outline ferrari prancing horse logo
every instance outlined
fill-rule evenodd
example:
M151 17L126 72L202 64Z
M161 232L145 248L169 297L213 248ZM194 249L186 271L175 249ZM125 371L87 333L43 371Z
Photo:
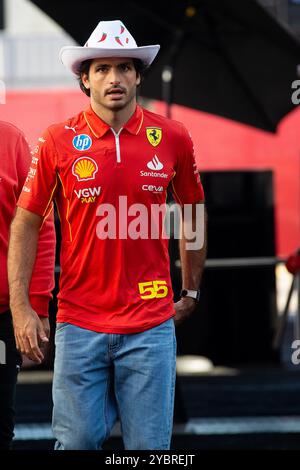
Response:
M146 130L147 137L150 144L155 147L161 142L162 138L162 130L161 128L153 127L147 127Z

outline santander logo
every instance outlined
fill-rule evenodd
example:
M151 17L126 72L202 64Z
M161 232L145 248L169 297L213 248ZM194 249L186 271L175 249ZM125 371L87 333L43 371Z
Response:
M164 166L159 160L157 156L155 155L151 161L147 163L147 166L149 169L157 171L163 169L164 167Z

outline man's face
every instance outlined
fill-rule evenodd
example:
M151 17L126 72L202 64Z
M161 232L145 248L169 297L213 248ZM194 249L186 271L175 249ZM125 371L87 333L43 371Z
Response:
M117 111L125 108L136 96L136 88L140 82L140 77L137 73L134 67L133 60L125 58L105 58L103 59L94 59L90 66L89 74L82 74L82 81L86 88L90 89L91 96L91 100L109 110Z

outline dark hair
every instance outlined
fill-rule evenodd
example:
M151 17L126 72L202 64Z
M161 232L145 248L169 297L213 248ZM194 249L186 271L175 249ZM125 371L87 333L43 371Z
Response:
M86 95L90 97L90 90L86 88L82 81L82 74L86 74L89 75L90 66L92 62L95 59L88 59L90 60L83 61L80 65L77 73L77 77L79 84L80 88ZM144 73L144 72L146 68L143 62L139 59L132 59L136 72L140 77L142 81Z

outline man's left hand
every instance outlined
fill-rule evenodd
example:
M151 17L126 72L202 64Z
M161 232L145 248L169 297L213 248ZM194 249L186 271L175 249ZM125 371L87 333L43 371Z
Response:
M41 321L46 335L49 340L50 337L50 329L49 318L47 317L43 317L41 316L39 317Z
M175 326L177 326L184 322L187 318L189 318L192 313L195 309L196 307L196 303L194 299L190 297L184 297L174 304L174 309L175 307L176 314L174 318Z

